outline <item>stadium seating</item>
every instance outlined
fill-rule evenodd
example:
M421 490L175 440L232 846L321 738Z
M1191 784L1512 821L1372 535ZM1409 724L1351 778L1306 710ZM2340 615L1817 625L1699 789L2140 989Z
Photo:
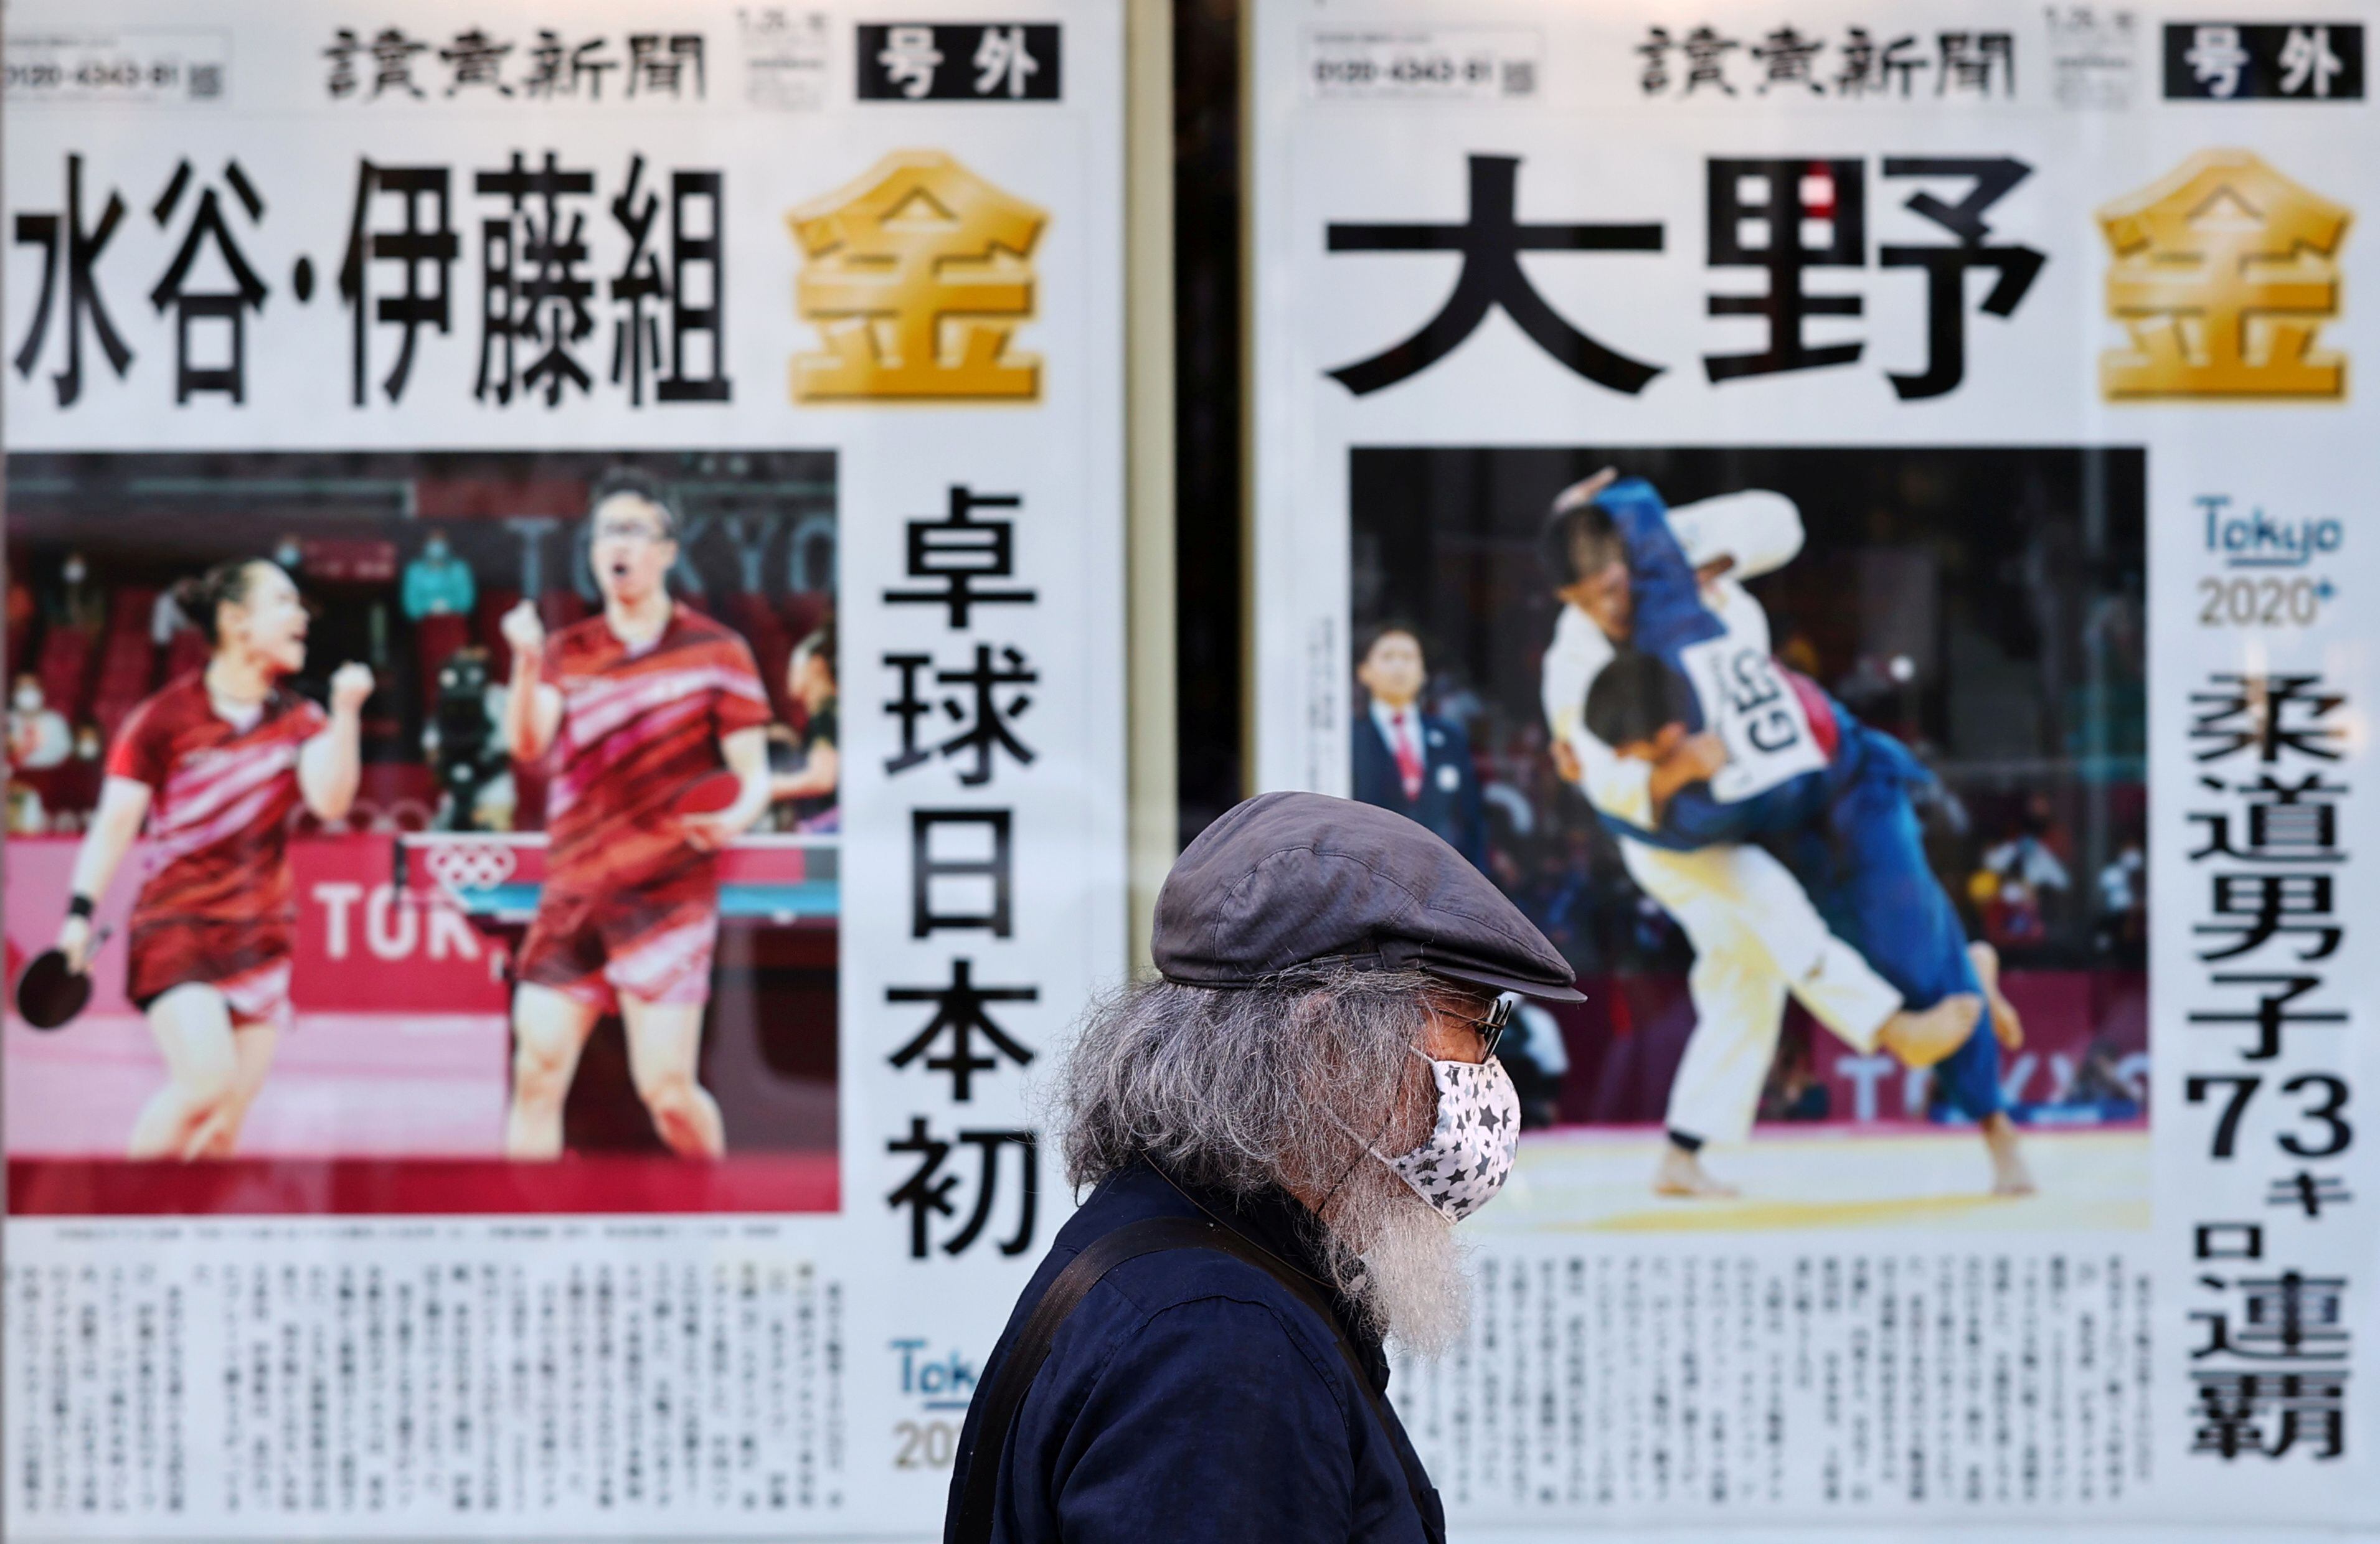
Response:
M34 672L41 682L45 702L73 722L79 720L87 699L87 691L97 653L98 636L92 630L53 623L44 630L36 657Z
M203 669L212 653L204 635L194 626L176 631L164 653L164 667L157 681L159 685Z
M78 723L85 717L98 724L103 737L112 740L119 724L150 691L154 671L155 648L149 632L150 615L157 591L128 586L115 593L101 646L88 715L70 715Z

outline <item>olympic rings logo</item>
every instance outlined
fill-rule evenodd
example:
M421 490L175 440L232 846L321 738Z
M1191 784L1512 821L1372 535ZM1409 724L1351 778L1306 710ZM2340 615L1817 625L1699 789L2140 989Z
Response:
M425 856L425 865L431 877L449 892L491 888L513 875L517 861L509 848L499 844L460 842L435 846Z

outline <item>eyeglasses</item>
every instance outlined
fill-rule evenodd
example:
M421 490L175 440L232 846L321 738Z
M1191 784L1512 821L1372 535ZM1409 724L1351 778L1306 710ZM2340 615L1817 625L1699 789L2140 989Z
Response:
M1501 1037L1520 1000L1520 993L1506 992L1500 995L1492 1001L1484 1016L1478 1019L1465 1019L1449 1015L1455 1021L1472 1029L1481 1036L1485 1043L1483 1060L1494 1056Z
M650 525L635 521L607 521L597 525L594 534L596 540L638 541L655 543L671 539L667 533Z

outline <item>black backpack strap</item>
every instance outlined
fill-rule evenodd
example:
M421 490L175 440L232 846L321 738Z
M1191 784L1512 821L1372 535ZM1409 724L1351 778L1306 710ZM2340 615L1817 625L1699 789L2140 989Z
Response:
M1144 1219L1099 1237L1078 1254L1052 1281L1021 1329L1000 1372L986 1393L974 1444L963 1456L969 1468L953 1538L956 1544L990 1544L999 1473L1011 1428L1025 1397L1051 1348L1055 1333L1097 1283L1116 1266L1146 1254L1204 1244L1224 1230L1202 1219L1167 1217Z
M955 1544L990 1544L999 1476L1008 1436L1024 1400L1051 1348L1057 1332L1096 1284L1115 1267L1140 1256L1179 1248L1206 1248L1230 1254L1267 1273L1330 1325L1341 1353L1366 1397L1403 1469L1413 1499L1427 1522L1439 1514L1429 1503L1430 1487L1416 1463L1394 1439L1400 1427L1327 1304L1288 1264L1234 1231L1205 1218L1160 1217L1130 1224L1092 1242L1060 1272L1021 1329L998 1376L988 1390L973 1445L962 1455L969 1469L953 1538Z

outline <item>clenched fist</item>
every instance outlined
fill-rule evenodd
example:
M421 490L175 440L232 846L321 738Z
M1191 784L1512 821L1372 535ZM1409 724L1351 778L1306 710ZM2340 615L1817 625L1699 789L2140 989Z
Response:
M340 667L330 679L329 693L333 712L350 713L358 711L374 688L374 677L370 668L359 662L350 662Z
M500 624L501 633L508 646L516 654L535 655L540 653L545 642L545 631L533 601L523 599L504 614Z

